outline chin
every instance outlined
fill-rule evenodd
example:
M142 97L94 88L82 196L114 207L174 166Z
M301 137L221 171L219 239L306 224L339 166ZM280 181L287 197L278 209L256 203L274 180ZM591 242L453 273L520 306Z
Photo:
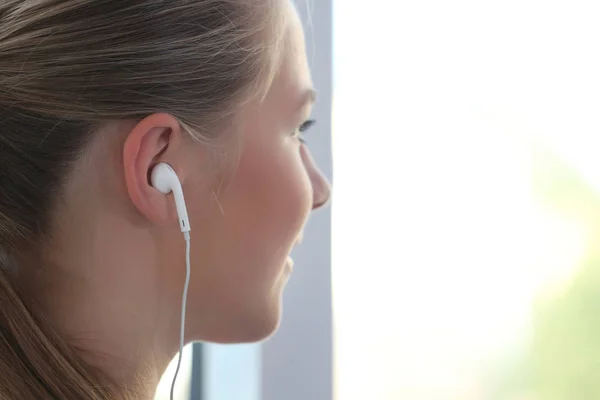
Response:
M259 316L247 321L240 326L239 335L235 342L239 343L253 343L263 341L275 334L280 325L282 317L282 312L281 299L277 303L270 306Z
M269 304L247 315L234 317L232 321L226 326L221 327L210 332L203 332L203 334L199 335L197 340L221 344L231 344L254 343L260 342L265 340L272 336L278 329L281 322L282 311L281 298L274 304Z

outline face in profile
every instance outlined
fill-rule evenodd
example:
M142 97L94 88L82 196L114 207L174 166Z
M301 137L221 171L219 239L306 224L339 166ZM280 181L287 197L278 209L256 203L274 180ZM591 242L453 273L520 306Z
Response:
M184 186L193 228L193 265L188 307L188 331L189 338L220 342L240 342L260 340L271 334L279 324L282 292L294 266L289 254L296 243L301 240L303 228L311 211L328 202L330 191L329 184L318 169L311 157L309 148L302 141L299 132L308 126L315 95L307 62L303 30L295 10L290 7L284 48L279 71L263 104L256 102L246 105L240 116L241 152L238 165L227 179L227 183L212 199L208 207L201 183ZM175 293L181 287L179 282L175 287Z

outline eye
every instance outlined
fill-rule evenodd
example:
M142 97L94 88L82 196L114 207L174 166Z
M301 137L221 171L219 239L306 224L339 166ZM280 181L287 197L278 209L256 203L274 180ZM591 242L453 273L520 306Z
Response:
M306 132L316 124L316 120L308 120L301 124L300 126L294 134L302 143L306 143L305 139L304 139L302 134Z
M303 133L307 131L316 124L316 120L308 120L302 124L299 128L299 132Z

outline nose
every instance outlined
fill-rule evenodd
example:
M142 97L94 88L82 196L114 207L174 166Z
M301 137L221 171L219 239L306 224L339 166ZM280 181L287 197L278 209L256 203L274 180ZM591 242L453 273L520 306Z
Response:
M329 202L331 195L331 184L318 167L312 157L307 147L303 145L302 154L302 158L311 183L313 191L313 204L312 209L315 210L324 206Z
M324 206L329 202L331 195L331 185L329 181L319 171L319 176L318 180L313 180L313 210L319 209Z

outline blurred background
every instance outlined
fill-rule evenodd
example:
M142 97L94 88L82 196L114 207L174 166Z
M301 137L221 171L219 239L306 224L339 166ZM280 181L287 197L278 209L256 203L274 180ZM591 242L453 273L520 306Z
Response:
M600 30L600 4L596 1L533 0L477 1L343 1L334 3L334 97L333 150L336 194L333 210L333 285L335 336L335 393L338 400L381 399L542 400L573 400L600 399Z
M585 400L600 399L600 23L600 4L596 1L566 0L443 1L335 0L297 1L306 24L309 56L320 98L315 113L319 128L307 138L317 159L334 182L333 206L310 220L306 241L295 256L297 267L286 294L283 326L276 336L262 345L222 347L202 344L188 350L182 396L205 400Z

